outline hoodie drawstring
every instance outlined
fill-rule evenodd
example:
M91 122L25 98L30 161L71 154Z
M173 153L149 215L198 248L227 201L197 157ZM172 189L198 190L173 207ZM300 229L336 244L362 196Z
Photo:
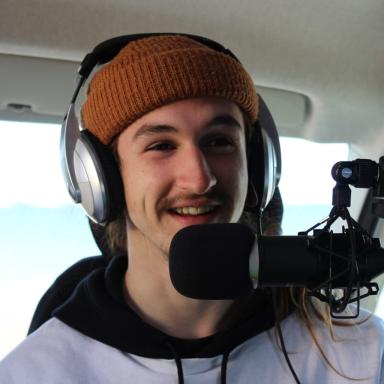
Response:
M173 345L170 342L166 342L166 344L171 351L174 357L177 369L178 379L178 384L184 384L184 379L182 363L181 359L177 352L177 351Z
M176 349L170 342L166 342L166 344L173 354L177 369L178 379L178 384L184 384L184 376L183 372L182 361ZM226 384L227 372L227 368L230 351L228 351L223 354L221 364L220 384Z
M228 351L223 354L221 365L221 384L226 384L227 366L229 356L230 352Z

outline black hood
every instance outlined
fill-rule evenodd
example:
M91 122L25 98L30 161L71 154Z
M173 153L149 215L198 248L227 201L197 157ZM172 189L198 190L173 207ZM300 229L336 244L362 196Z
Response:
M123 296L123 280L127 265L127 255L113 258L107 267L98 268L81 281L72 295L65 303L54 311L53 315L71 327L92 338L122 351L145 357L173 359L174 353L169 346L173 347L181 358L212 357L229 352L246 340L273 327L275 322L273 313L272 302L269 292L262 290L255 290L252 296L239 300L230 311L236 314L227 324L224 330L207 338L188 340L172 337L151 326L141 319L125 302Z

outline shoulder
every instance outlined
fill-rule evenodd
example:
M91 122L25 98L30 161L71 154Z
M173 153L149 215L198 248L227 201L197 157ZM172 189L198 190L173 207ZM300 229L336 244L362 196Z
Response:
M326 322L315 317L307 324L296 315L290 317L284 327L284 335L287 339L287 348L300 353L308 366L314 367L314 374L317 369L316 361L321 363L324 367L327 375L331 376L337 371L343 375L356 379L362 379L362 383L375 381L367 381L363 379L380 377L383 362L384 342L384 333L383 320L361 308L359 317L355 319L347 319L334 320L331 325ZM316 372L316 377L320 377L324 373ZM341 380L341 376L336 374L335 379ZM326 364L327 359L331 364ZM352 314L355 308L351 308Z
M379 318L363 310L358 319L351 320L342 324L329 326L326 322L313 316L308 324L295 312L281 322L281 326L285 347L296 372L303 382L336 383L349 383L357 379L362 383L379 383L383 361L384 332L383 321ZM252 377L255 369L262 372L263 378L260 382L285 382L289 375L280 344L277 337L276 328L256 336L247 341L231 354L232 358L237 362L233 363L239 366L239 371ZM272 371L264 368L274 366Z
M0 384L50 384L54 383L71 384L92 384L96 382L106 384L124 384L128 382L137 383L167 383L173 380L175 371L173 361L142 358L122 351L102 343L83 334L68 326L57 318L53 318L25 339L22 343L0 362ZM162 375L161 381L158 376Z
M82 369L76 370L77 366L84 364L84 355L81 351L87 350L91 344L98 343L93 340L71 328L56 318L53 318L46 323L28 337L0 362L0 383L25 383L38 384L52 382L56 382L61 377L60 382L71 382L70 376ZM80 381L78 376L73 382L78 382Z

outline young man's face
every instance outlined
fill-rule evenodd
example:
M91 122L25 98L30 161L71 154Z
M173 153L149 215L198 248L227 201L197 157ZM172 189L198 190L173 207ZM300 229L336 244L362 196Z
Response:
M234 103L216 98L197 98L179 101L159 108L145 115L124 130L118 139L117 146L129 218L128 233L148 246L148 241L154 246L167 254L172 237L182 228L193 224L235 222L240 218L246 197L248 181L244 121L241 111Z

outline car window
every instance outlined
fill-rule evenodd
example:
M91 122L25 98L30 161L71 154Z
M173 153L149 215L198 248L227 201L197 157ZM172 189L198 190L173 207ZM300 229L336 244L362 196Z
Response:
M60 126L56 124L43 124L0 121L0 172L3 182L0 191L0 252L2 259L0 274L0 301L2 305L0 320L0 359L24 338L38 300L59 274L76 261L84 257L100 254L89 228L88 221L80 207L73 204L67 194L61 174L58 147L59 149ZM319 144L300 139L282 137L281 142L283 171L280 185L284 206L283 235L293 235L300 231L307 229L328 215L331 208L332 189L335 183L330 174L332 166L335 162L348 159L349 147L346 143L332 144Z
M0 252L1 258L0 281L0 302L2 307L0 318L0 359L25 337L34 310L38 300L59 274L82 257L99 254L82 209L72 203L66 192L60 171L59 149L60 125L10 122L0 121L0 173L2 180L0 191Z
M349 145L345 143L316 143L302 139L282 137L280 140L282 157L282 175L280 183L280 189L284 204L283 235L295 235L300 231L306 230L327 216L332 208L332 189L336 185L331 175L332 166L337 162L348 160L349 154Z

